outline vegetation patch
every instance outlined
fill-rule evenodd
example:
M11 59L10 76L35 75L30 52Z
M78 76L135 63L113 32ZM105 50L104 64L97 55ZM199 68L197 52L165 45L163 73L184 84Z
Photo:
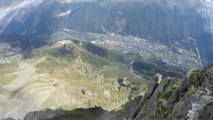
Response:
M11 73L17 72L16 71L18 66L18 65L14 63L12 64L0 64L0 84L5 85L13 81L16 77L16 75Z
M204 79L200 73L200 71L190 71L188 74L188 80L191 85L194 85L194 87L199 87L203 85L204 81Z

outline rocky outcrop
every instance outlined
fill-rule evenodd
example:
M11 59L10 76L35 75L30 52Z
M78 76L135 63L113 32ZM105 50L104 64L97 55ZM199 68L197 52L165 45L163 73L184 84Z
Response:
M149 119L160 120L164 119L173 120L181 120L185 119L192 120L209 120L213 119L213 96L212 98L213 90L213 65L210 65L202 70L190 71L184 79L180 80L173 78L166 78L161 81L158 85L156 82L152 83L144 97L140 97L140 100L138 100L137 105L133 105L134 109L128 106L132 104L131 102L127 104L122 112L114 116L113 119L118 120L151 120ZM131 101L135 104L135 100Z

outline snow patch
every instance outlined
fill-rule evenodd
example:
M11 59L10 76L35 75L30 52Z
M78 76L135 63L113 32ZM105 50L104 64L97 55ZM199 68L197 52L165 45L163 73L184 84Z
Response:
M58 17L65 17L69 16L69 15L72 11L73 10L68 10L68 11L60 13L61 14L55 15Z

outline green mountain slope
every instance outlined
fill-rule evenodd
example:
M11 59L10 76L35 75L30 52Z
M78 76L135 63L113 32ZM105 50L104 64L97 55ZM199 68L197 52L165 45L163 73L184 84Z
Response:
M12 61L11 61L6 64L2 63L0 71L1 71L0 83L3 89L9 92L0 93L1 100L0 102L1 118L9 117L22 118L27 112L47 108L61 108L69 110L76 108L88 108L98 106L100 106L107 110L111 110L117 108L126 102L130 96L137 94L137 91L131 92L131 87L135 87L139 90L145 89L146 81L139 78L131 71L127 65L115 61L117 53L97 46L92 46L87 43L77 41L65 40L59 41L47 44L32 50L30 58ZM100 51L106 54L100 56Z

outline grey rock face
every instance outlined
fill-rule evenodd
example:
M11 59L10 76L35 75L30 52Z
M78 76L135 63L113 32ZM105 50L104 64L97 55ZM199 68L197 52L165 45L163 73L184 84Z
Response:
M119 116L118 120L124 120L120 118L124 118L130 120L160 120L164 119L173 120L212 120L213 118L213 100L212 93L213 95L212 85L213 75L212 77L213 69L213 65L209 65L209 66L200 71L198 71L190 72L189 76L185 79L183 80L179 80L172 78L163 79L161 83L154 89L151 90L154 93L150 96L141 98L140 102L139 102L137 107L135 107L135 112L138 114L132 114L131 118L125 114L120 114L124 116ZM150 95L150 89L146 94ZM123 112L127 111L128 108L125 108ZM132 102L128 103L129 104Z

